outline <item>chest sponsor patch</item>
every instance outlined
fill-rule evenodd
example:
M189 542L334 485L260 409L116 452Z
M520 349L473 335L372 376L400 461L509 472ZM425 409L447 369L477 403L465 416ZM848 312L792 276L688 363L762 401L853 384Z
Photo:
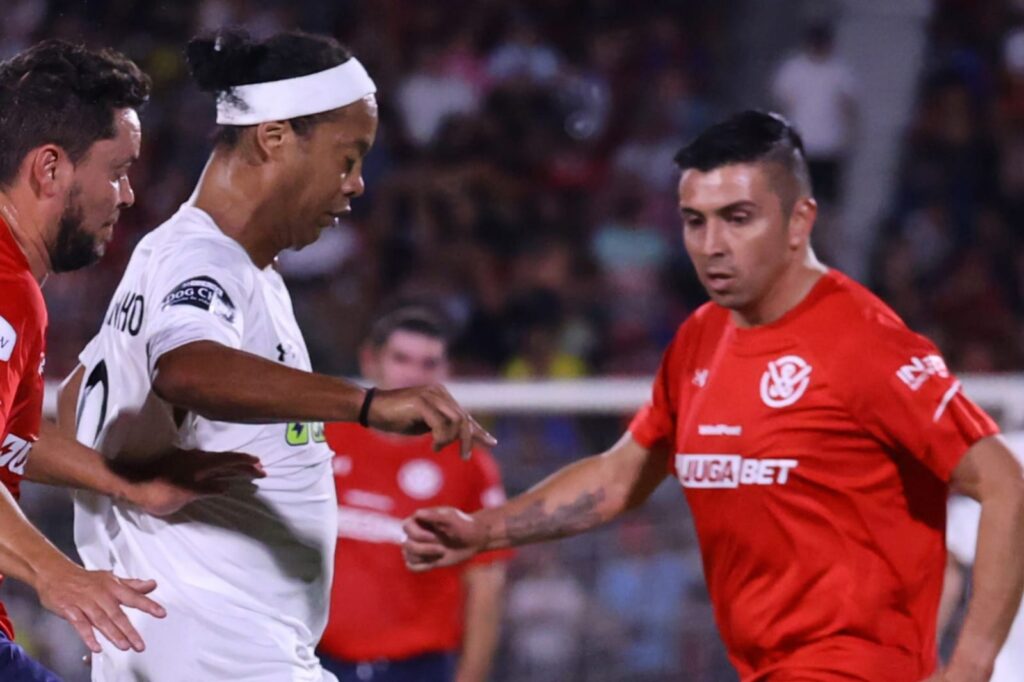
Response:
M798 466L798 461L794 459L764 459L744 458L740 455L718 454L680 454L676 455L675 461L677 477L684 488L706 489L737 488L742 485L785 485L789 479L789 472Z
M207 276L198 276L186 280L181 283L165 296L161 304L161 309L178 305L187 305L208 311L230 323L234 322L236 311L235 305L221 285L212 278Z
M338 537L373 543L401 544L405 539L405 534L400 520L379 512L345 507L338 507Z
M809 386L812 367L801 357L794 355L786 355L768 363L767 370L763 373L760 384L760 394L763 401L768 407L779 408L791 405L798 401Z
M0 316L0 361L7 362L10 360L15 346L17 342L17 334L14 328L4 317Z

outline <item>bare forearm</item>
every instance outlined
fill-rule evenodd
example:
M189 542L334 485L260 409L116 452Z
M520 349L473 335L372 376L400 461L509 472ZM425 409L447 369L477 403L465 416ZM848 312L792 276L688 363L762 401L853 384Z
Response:
M39 439L34 445L26 465L25 476L31 481L52 485L88 490L119 499L124 498L130 485L128 481L111 470L102 456L97 452L66 436L54 425L44 421Z
M664 477L661 458L638 445L627 435L611 451L583 459L563 468L530 490L499 507L482 510L472 515L487 528L487 539L484 549L494 549L560 538L581 533L607 522L646 499Z
M950 680L987 680L996 657L1006 638L1021 600L1024 589L1024 552L1021 547L1024 536L1024 488L1019 485L1007 486L1003 493L983 500L972 586L972 594L961 633L949 665Z
M251 423L297 421L356 421L365 391L354 384L340 379L297 370L249 353L232 349L212 342L196 342L171 351L159 359L153 383L154 390L160 397L177 406L214 420Z
M484 682L488 679L494 654L499 640L503 593L505 582L505 565L500 563L468 568L464 577L467 590L462 648L455 682Z
M42 573L49 567L71 562L41 534L24 516L13 497L5 486L0 485L0 527L4 528L0 536L0 573L21 581L35 588Z

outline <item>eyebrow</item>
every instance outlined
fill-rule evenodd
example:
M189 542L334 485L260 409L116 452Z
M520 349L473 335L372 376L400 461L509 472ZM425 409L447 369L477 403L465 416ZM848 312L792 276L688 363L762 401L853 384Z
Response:
M747 200L741 200L716 209L712 212L720 214L738 210L745 209L749 210L758 208L755 202ZM681 206L679 210L681 214L691 213L690 214L702 215L705 213L695 208L685 206Z

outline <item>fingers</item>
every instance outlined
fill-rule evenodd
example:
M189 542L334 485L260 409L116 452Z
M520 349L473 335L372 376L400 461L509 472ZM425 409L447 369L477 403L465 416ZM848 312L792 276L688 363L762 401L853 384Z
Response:
M150 579L122 578L117 578L120 582L135 591L141 594L148 594L155 590L157 586L157 581Z
M414 519L409 519L403 525L403 529L408 540L424 543L436 542L438 538L437 534L430 529L418 523Z
M102 650L89 621L81 610L76 607L68 607L62 614L66 620L70 623L89 650L94 653L100 653Z
M144 595L152 592L156 585L154 581L148 580L126 579L117 579L118 583L114 591L114 597L122 604L142 611L160 619L166 616L166 610L158 603Z
M121 609L120 605L115 600L102 600L98 608L89 612L90 618L95 626L116 646L122 650L132 649L138 652L144 651L145 646L142 638Z

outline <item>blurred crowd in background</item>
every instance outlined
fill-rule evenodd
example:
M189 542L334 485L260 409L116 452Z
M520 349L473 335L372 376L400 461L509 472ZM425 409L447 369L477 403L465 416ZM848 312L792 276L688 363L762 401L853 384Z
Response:
M9 56L44 37L60 37L122 49L154 78L154 96L143 114L144 150L131 175L138 202L121 216L115 242L100 266L52 278L44 287L50 309L47 374L56 380L73 368L78 353L94 332L137 239L171 215L190 194L210 150L214 103L190 83L181 52L189 36L223 26L241 26L257 37L296 27L334 35L350 46L378 83L381 123L377 144L365 163L366 192L349 220L310 247L280 260L317 371L354 375L358 347L376 310L402 299L431 300L440 305L460 330L454 352L456 375L516 379L651 374L679 322L706 299L682 250L675 193L674 152L702 128L738 106L776 106L804 129L821 201L825 256L843 246L827 240L827 223L842 210L844 167L858 136L858 111L872 91L837 54L828 24L811 25L757 101L739 102L727 86L733 46L729 18L745 4L740 0L473 0L275 1L219 0L4 0L0 57ZM1024 370L1024 245L1018 225L1024 216L1024 32L1023 15L1005 2L948 0L935 4L917 106L899 153L901 164L872 259L870 282L914 328L933 337L959 371ZM669 483L640 515L599 533L521 552L512 570L497 680L732 680L715 634L692 533L679 490ZM508 489L518 492L567 461L609 445L623 429L623 420L539 417L493 419ZM37 609L34 598L6 584L22 642L71 680L88 678L80 646L65 625ZM69 552L71 520L65 494L30 486L24 503L30 514Z

